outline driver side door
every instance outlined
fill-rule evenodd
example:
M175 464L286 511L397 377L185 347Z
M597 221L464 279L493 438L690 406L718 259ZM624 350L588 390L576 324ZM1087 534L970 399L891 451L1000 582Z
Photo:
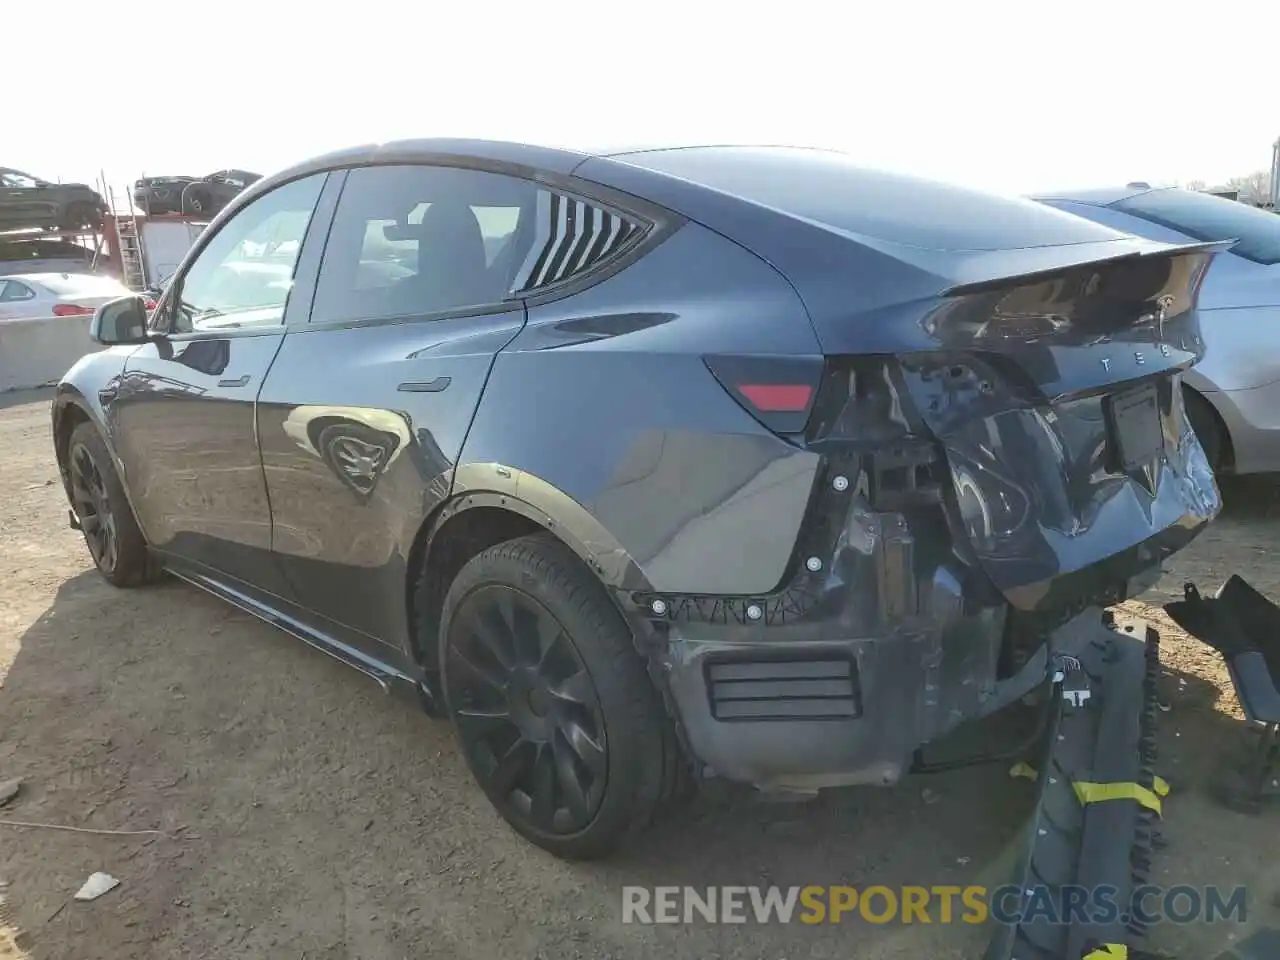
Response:
M152 331L164 334L131 353L109 415L140 525L150 545L201 574L216 573L271 594L289 596L271 553L271 519L255 426L255 400L282 341L298 257L328 176L322 173L289 182L255 199L201 241L171 282L152 320Z

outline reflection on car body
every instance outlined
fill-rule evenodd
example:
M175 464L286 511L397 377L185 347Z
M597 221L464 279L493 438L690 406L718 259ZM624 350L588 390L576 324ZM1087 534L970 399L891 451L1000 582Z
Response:
M315 405L296 407L285 419L283 429L304 451L323 460L340 480L362 498L371 495L379 478L413 442L407 416L393 411L363 408Z

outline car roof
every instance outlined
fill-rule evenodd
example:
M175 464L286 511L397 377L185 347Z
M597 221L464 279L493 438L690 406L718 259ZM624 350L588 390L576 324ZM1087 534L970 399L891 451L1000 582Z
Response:
M61 278L72 281L82 279L90 282L85 285L102 286L104 281L119 282L114 278L100 274L85 273L72 271L47 270L38 272L1 275L0 279L21 281L25 283L43 286L55 278Z
M420 138L361 145L334 151L308 159L266 177L254 184L255 194L281 181L335 168L386 163L427 163L454 160L475 160L520 165L569 176L584 160L595 158L623 158L634 155L724 147L755 149L777 145L675 143L617 144L592 147L575 147L470 138Z

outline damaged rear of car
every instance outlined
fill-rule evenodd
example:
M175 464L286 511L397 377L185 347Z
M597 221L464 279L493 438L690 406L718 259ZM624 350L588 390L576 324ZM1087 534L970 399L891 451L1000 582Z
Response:
M1021 885L1133 884L1147 867L1160 786L1154 768L1156 636L1113 629L1103 608L1138 592L1220 509L1214 478L1182 408L1178 379L1202 354L1195 302L1214 244L1169 245L1130 237L1040 205L859 169L833 153L769 148L695 148L598 154L469 141L422 141L362 148L318 160L254 186L206 232L166 294L181 306L191 273L226 256L218 246L282 202L299 225L288 299L272 309L275 341L212 308L213 324L181 332L178 311L149 330L140 300L95 318L96 336L134 352L96 354L67 374L53 416L63 479L96 563L116 583L145 581L153 560L323 648L387 685L406 686L455 722L467 764L497 809L524 836L562 857L602 856L648 820L688 767L772 792L803 793L849 784L891 784L926 765L920 751L963 725L1035 696L1043 706L1034 760L1041 788ZM1078 957L1133 932L1102 917L1087 925L1006 924L995 955ZM200 478L237 486L195 500L181 478L212 449L240 464ZM185 442L159 445L144 410L191 428L161 431Z
M769 588L631 590L626 599L658 639L655 648L692 755L717 773L767 789L805 791L842 784L894 782L910 768L915 750L967 721L1007 706L1046 681L1052 634L1073 619L1144 590L1164 558L1189 542L1220 508L1213 476L1183 414L1177 376L1201 355L1194 300L1214 245L1172 246L1139 240L1033 204L859 169L835 154L786 149L697 148L634 153L586 161L575 174L655 200L747 247L786 277L801 301L817 347L811 355L764 355L744 336L740 355L704 357L709 373L777 440L813 459L780 483L811 484L795 536L757 545L752 569L785 552L781 579Z
M1037 205L855 168L837 154L789 149L697 148L596 156L575 167L574 176L676 212L686 222L630 271L597 288L588 336L562 305L530 306L528 329L500 354L471 436L486 438L519 364L540 349L536 330L555 329L563 382L601 387L575 423L590 437L598 421L611 433L571 468L516 456L512 493L547 478L583 505L581 552L614 589L695 770L790 794L849 784L890 784L922 765L920 750L961 726L1037 695L1044 706L1031 756L1040 791L1015 882L1027 897L1107 884L1128 897L1147 877L1162 784L1155 772L1155 685L1160 654L1154 630L1118 631L1103 609L1147 589L1166 558L1193 539L1221 508L1214 477L1184 413L1178 377L1203 355L1195 308L1199 284L1219 245L1167 245L1127 236ZM1120 914L1065 923L1026 919L1009 903L988 956L1077 957L1121 947L1143 931ZM538 399L540 416L574 423L566 386ZM724 239L757 258L736 268L735 296L726 296ZM596 373L575 380L577 350ZM653 263L664 258L687 265L664 276ZM638 289L652 314L635 313ZM766 283L771 271L794 296Z

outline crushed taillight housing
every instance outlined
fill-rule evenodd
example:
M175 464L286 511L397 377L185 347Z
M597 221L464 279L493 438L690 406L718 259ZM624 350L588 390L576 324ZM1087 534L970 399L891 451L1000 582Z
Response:
M735 355L716 355L703 357L708 368L722 386L750 413L767 428L778 434L797 434L803 432L822 380L824 365L824 358L805 356Z
M53 316L64 317L90 315L94 313L94 309L90 307L73 304L60 304L54 306L52 312Z

